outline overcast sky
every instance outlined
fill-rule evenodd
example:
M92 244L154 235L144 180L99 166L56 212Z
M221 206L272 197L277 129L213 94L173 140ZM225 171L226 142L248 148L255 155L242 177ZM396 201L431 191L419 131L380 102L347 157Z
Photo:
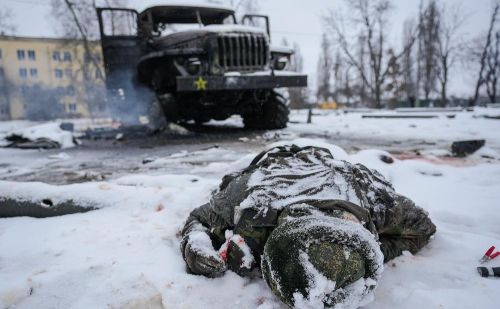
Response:
M314 82L322 30L321 16L329 9L339 10L343 8L345 0L260 0L261 12L270 15L271 19L272 34L274 43L280 43L285 36L289 41L299 43L305 59L305 70ZM50 0L0 0L0 6L11 8L14 14L17 28L17 35L26 36L44 36L53 37L57 35L54 30L54 23L50 18ZM465 39L476 36L487 28L491 12L491 0L441 0L441 2L450 5L459 4L465 15L469 16L463 30L462 37ZM400 48L400 37L404 20L417 14L419 0L393 0L394 6L391 19L392 41L396 48ZM471 73L464 70L459 70L452 72L453 82L451 89L452 94L469 95L472 90L470 86L473 82L474 78ZM145 1L134 0L139 4ZM168 0L163 1L168 4Z

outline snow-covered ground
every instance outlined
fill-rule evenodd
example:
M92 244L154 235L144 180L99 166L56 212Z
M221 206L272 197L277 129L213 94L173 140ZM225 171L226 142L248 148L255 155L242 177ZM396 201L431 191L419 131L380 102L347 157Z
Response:
M104 181L59 186L28 182L0 181L0 194L9 196L44 197L54 200L69 198L102 207L93 212L43 220L26 218L0 219L0 308L283 308L262 280L241 278L229 272L223 278L211 279L186 274L179 248L179 231L191 210L207 201L223 175L245 167L258 152L275 143L312 144L330 148L338 158L361 163L378 170L392 181L397 191L408 196L428 211L439 231L427 247L415 256L407 254L386 265L373 302L365 308L498 308L499 279L483 279L477 273L478 260L490 245L500 246L500 215L498 211L500 196L500 121L475 118L479 112L458 114L456 119L404 120L382 119L362 119L359 114L338 115L331 113L313 117L313 125L305 125L306 113L292 114L293 123L285 130L245 137L234 143L223 144L218 148L199 149L176 147L173 154L162 148L154 153L154 158L145 151L106 151L108 156L133 164L151 156L148 168L131 169L109 177ZM65 168L77 173L81 169L78 155L101 159L95 150L89 155L76 147L55 158L60 153L0 149L0 178L5 179L8 169L14 169L24 163L26 169L43 169L47 161L67 162ZM469 159L455 160L435 156L444 153L454 139L485 138L488 147ZM410 150L420 142L424 155L417 159L396 160L394 164L384 164L379 158L381 150L370 150L375 144L392 151L397 145L397 158L403 149ZM231 119L222 124L240 126L239 120ZM499 259L490 266L500 266ZM333 144L341 144L346 151Z

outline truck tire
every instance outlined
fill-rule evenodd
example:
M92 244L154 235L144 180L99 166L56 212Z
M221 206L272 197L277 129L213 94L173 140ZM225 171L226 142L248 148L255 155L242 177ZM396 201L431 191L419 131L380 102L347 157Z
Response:
M161 130L161 129L166 127L167 125L166 118L164 114L164 112L159 99L155 94L151 98L151 104L148 110L149 125L154 129L157 130L155 129Z
M289 118L289 110L287 105L287 101L284 97L277 93L273 91L270 95L268 100L263 104L261 110L256 113L242 115L245 128L250 129L258 129L267 130L282 129L286 128Z
M167 123L178 123L180 119L179 105L178 104L177 100L174 95L170 94L166 94L158 95L157 97L164 115L165 119Z

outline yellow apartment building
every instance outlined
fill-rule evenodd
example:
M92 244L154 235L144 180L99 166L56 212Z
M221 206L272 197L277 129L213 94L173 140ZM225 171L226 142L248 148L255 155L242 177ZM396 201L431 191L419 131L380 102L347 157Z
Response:
M52 98L57 97L57 103L58 117L86 117L104 112L105 108L104 74L101 49L99 42L91 42L92 55L88 55L81 41L63 39L4 36L0 36L0 120L11 120L31 118L28 112L31 108L31 114L35 111L49 108ZM90 57L94 58L99 65L99 70L93 65ZM57 93L57 96L51 96L46 93ZM32 106L36 103L40 106Z

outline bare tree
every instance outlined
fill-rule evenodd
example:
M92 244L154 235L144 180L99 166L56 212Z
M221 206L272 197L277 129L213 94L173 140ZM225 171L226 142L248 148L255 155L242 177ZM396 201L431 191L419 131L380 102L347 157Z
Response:
M82 85L84 92L85 99L89 111L92 115L93 111L97 109L102 110L103 88L102 84L105 78L97 48L98 41L100 37L98 21L96 13L96 5L94 0L52 0L51 5L52 15L55 21L56 29L60 35L68 39L64 43L66 47L77 51L79 47L83 47L85 53L84 57L75 57L74 61L78 63L78 72L84 75ZM116 16L111 16L111 30L113 33L120 32L121 28L126 27L122 20L113 18ZM106 5L110 7L121 7L126 5L127 0L106 0Z
M404 92L407 100L412 104L412 107L415 107L415 102L418 96L418 87L417 76L415 76L415 58L413 53L414 49L412 48L407 48L402 58L402 62L401 73L403 77ZM406 46L411 43L414 39L415 27L415 20L409 19L404 22L403 31L403 46Z
M422 71L423 66L424 52L423 41L421 38L422 34L421 27L423 25L424 13L424 4L423 0L420 0L419 8L418 23L418 41L417 58L416 65L417 63L416 86L416 99L413 105L414 106L420 103L420 92L422 83L423 69Z
M352 45L349 41L345 25L346 19L345 15L337 14L332 11L324 18L326 26L332 31L339 45L346 57L349 63L357 69L364 83L370 91L374 100L374 107L381 108L382 104L383 87L390 70L387 54L389 48L385 48L388 44L387 39L388 15L392 8L390 0L354 0L352 1L347 1L350 9L350 24L355 28L360 28L363 34L366 38L367 50L369 61L369 72L365 72L360 61L356 58L352 52ZM414 45L415 38L408 45L404 47L401 53L395 55L396 62L400 59L408 49Z
M419 35L418 37L422 48L421 53L419 56L421 60L420 62L421 68L421 79L425 100L429 100L432 92L436 90L438 74L437 70L438 64L439 39L438 41L440 30L440 14L436 0L431 0L425 10L421 14L419 28Z
M332 96L331 87L331 83L333 63L332 57L331 46L330 42L325 34L323 34L321 45L321 52L320 57L318 63L318 77L317 82L318 86L317 91L317 96L318 100L327 101Z
M335 54L333 65L333 91L332 93L335 101L338 102L339 100L339 96L344 85L344 64L343 60L339 51L338 50Z
M290 108L302 108L306 106L307 102L307 90L304 88L289 88L290 104ZM289 70L293 72L302 73L303 71L303 65L304 61L302 53L299 44L295 42L293 45L294 53L291 59Z
M491 44L488 53L487 59L485 83L487 94L489 98L491 103L497 102L497 96L499 83L500 71L500 31L496 31L495 38L493 44Z
M0 34L3 35L8 34L12 34L15 32L16 28L14 25L12 20L13 16L12 11L6 8L0 8Z
M447 90L449 82L449 75L450 71L457 62L463 44L459 39L458 34L466 19L460 12L461 12L460 6L450 7L443 6L440 10L440 20L438 36L438 56L437 77L439 81L441 90L441 105L444 106L448 103L448 97Z
M231 0L231 7L235 10L236 14L236 16L241 18L243 15L247 14L258 13L260 10L260 5L258 0Z
M487 68L488 62L488 57L491 56L490 50L494 39L494 31L498 20L498 16L500 12L500 2L498 1L494 4L494 8L491 16L490 23L483 49L479 58L480 66L477 83L476 84L475 94L474 99L474 104L477 105L479 99L480 91L481 87L485 84L486 80L485 72Z
M399 102L403 95L405 89L404 80L404 75L402 71L401 66L393 50L391 48L388 53L389 58L388 67L389 68L385 90L389 96L389 100L390 108L398 107Z
M362 77L363 74L366 74L366 45L366 37L362 32L358 37L358 45L356 58L358 59L359 66L354 87L357 89L357 93L359 98L359 102L361 102L364 104L368 103L368 100L373 101L368 96L367 91L367 87ZM353 67L352 63L350 66Z

